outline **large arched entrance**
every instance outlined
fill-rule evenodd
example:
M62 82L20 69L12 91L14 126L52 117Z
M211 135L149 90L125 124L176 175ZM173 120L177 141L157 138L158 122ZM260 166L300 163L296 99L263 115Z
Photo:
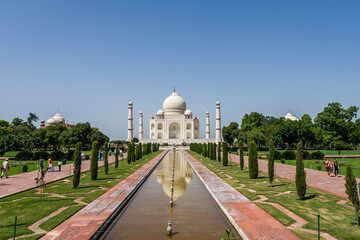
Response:
M179 124L174 122L169 125L169 139L179 139L180 137L180 126Z

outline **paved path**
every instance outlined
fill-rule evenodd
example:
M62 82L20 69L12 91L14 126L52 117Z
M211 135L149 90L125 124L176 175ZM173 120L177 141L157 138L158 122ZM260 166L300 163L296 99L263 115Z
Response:
M239 233L243 239L252 239L271 240L275 239L280 240L289 240L298 239L300 238L271 216L235 189L198 161L187 152L183 151L187 159L199 176L201 180L219 206Z
M9 178L0 179L0 198L2 198L17 193L37 187L36 185L35 178L38 177L38 171L30 171L32 172L23 173L9 176ZM48 172L45 177L46 183L50 183L73 175L73 163L71 164L62 165L62 172L57 172L58 168L59 167L55 166L56 172ZM90 171L90 160L82 162L81 168L81 172ZM115 156L108 156L109 163L113 163L115 160ZM98 167L102 167L105 161L99 161ZM126 152L123 156L126 157Z
M70 239L85 240L89 239L115 210L129 194L139 183L145 176L162 158L168 151L164 151L158 155L119 183L92 202L61 224L45 235L41 240L49 240L58 239L65 240Z
M306 179L307 185L326 192L345 198L347 198L347 194L345 192L345 176L339 174L339 177L328 177L326 172L315 170L309 169L305 169L306 173ZM288 165L287 164L275 163L275 175L289 180L295 181L296 166ZM264 160L258 160L259 170L264 172L268 172L268 166L267 168L268 161ZM229 161L235 162L235 163L239 164L239 156L234 154L229 154ZM244 156L244 162L245 166L248 166L248 160L247 156ZM358 177L356 182L360 183L360 179Z

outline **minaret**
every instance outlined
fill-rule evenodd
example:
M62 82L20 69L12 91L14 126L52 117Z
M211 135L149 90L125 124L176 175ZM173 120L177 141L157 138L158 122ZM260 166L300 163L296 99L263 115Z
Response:
M210 122L209 117L209 113L207 110L206 115L206 139L210 139Z
M143 113L144 112L140 111L139 116L139 140L142 140L143 138Z
M133 137L133 112L132 108L133 110L133 105L132 101L129 101L128 112L128 134L127 141L132 141Z
M216 137L215 139L216 143L223 141L221 139L221 124L220 107L220 103L218 100L216 103L216 127L215 131L216 133Z

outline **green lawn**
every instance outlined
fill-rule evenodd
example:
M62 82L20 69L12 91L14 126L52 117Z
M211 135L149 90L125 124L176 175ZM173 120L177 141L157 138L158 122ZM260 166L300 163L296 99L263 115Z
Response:
M340 154L343 155L360 155L360 149L356 150L342 150ZM338 155L338 151L336 150L319 150L326 155ZM258 153L265 155L269 153L269 151L258 151ZM307 151L311 154L313 152L319 151L317 150L305 150ZM284 150L278 150L276 151L282 152L286 151ZM230 153L237 154L237 152L236 152L232 152ZM247 155L247 152L245 152L244 155Z
M326 232L338 239L360 239L360 228L356 226L355 215L354 210L336 203L343 199L334 195L308 187L307 189L306 200L302 201L298 199L294 182L276 177L272 188L268 182L267 174L259 172L259 179L250 179L247 167L241 172L238 164L232 163L228 166L224 167L221 163L213 161L193 152L189 151L189 153L220 177L234 187L237 187L244 183L245 187L236 189L252 201L259 199L259 194L268 198L267 202L273 202L281 205L309 222L304 226L308 229L317 230L317 214L320 213L321 217L321 231ZM285 225L291 224L291 220L276 209L260 204L258 205ZM314 235L301 232L302 233L294 232L304 239L313 239ZM292 191L288 194L278 195L275 194L287 192L285 191ZM233 179L228 179L225 174L233 177ZM256 190L256 192L250 191L246 189Z
M108 190L102 188L110 189L146 163L160 153L160 151L142 157L142 159L130 164L125 161L120 161L118 170L114 168L114 164L109 164L109 173L105 175L103 167L99 168L98 179L94 181L90 179L90 172L82 173L79 187L76 189L72 189L72 177L51 183L46 186L43 197L38 193L39 189L30 190L0 199L0 239L7 239L12 238L13 234L15 215L18 219L16 237L33 233L27 228L32 224L56 211L62 207L68 207L65 211L43 223L39 226L49 231L85 206L73 202L79 198L88 204ZM27 239L38 239L41 235L36 236ZM63 196L53 196L50 194L58 194Z

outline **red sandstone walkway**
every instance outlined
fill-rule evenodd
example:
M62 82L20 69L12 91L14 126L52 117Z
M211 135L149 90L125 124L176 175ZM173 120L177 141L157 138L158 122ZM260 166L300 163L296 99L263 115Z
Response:
M0 179L0 198L1 198L30 189L37 187L36 186L35 178L37 177L38 171L30 171L32 172L23 173L9 176L9 178ZM58 173L58 166L55 167L56 171L54 172L48 172L45 177L46 183L50 183L73 175L73 163L71 164L62 165L62 171ZM90 160L82 162L81 168L81 172L90 171ZM115 156L109 156L109 163L113 163L115 160ZM103 166L104 162L99 160L99 167ZM126 158L126 152L124 156Z
M235 189L198 161L187 152L183 151L183 152L190 163L199 176L203 183L219 206L239 233L244 239L269 240L277 239L278 240L287 240L298 239L300 238L259 207Z
M326 192L345 198L347 198L347 194L345 192L345 176L341 175L338 177L328 177L326 172L315 170L310 169L306 169L306 179L307 185ZM296 166L288 165L287 164L275 163L275 175L289 180L295 181ZM264 172L268 172L268 166L267 168L268 161L264 160L258 160L259 170ZM239 156L234 154L229 154L229 160L238 164L239 164ZM244 160L245 166L248 166L248 159L245 155ZM356 182L360 183L360 179L358 177Z
M71 239L82 240L89 239L99 228L129 194L139 183L145 176L168 151L164 151L158 155L146 164L137 170L132 174L109 190L64 222L51 231L41 239L48 240L59 239L64 240Z

